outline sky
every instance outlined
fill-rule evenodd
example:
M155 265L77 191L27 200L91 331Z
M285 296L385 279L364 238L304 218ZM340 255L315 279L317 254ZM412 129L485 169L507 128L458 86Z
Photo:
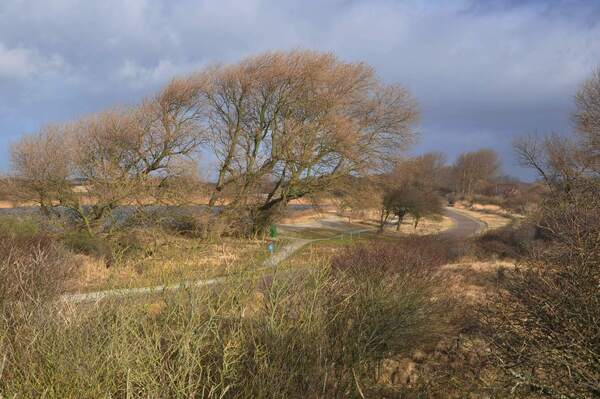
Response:
M354 0L0 0L0 172L10 169L9 144L49 123L60 122L116 105L137 103L177 75L189 73L210 64L236 62L242 57L265 51L304 48L335 52L344 61L362 61L372 65L384 82L405 85L420 103L419 141L410 152L443 151L451 162L459 153L486 147L496 150L501 156L504 172L529 180L534 175L518 166L510 148L513 137L528 133L569 133L572 129L573 97L579 85L600 63L600 1L589 0L503 1L432 0L426 1Z

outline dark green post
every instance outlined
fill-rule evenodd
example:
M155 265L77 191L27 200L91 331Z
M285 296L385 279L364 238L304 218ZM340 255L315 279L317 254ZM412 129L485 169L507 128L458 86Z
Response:
M271 225L269 230L269 234L272 239L276 238L278 234L277 229L278 228L274 225Z

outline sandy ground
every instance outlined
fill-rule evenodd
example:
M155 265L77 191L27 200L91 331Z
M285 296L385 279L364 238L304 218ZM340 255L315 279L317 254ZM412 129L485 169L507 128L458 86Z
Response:
M348 218L343 217L330 213L325 214L319 214L322 216L308 217L290 220L286 223L285 222L278 224L284 229L292 227L292 228L329 229L339 231L347 230L352 227L352 223L348 221Z
M310 228L330 228L322 224L320 220L330 221L335 220L341 223L345 221L348 225L352 224L356 225L371 226L374 230L379 228L379 210L370 210L362 212L361 215L347 215L341 216L333 209L324 211L322 210L308 210L295 212L283 220L281 224L298 226ZM422 218L415 229L414 224L414 219L409 216L405 217L398 232L396 229L396 220L390 219L385 227L386 234L410 234L423 235L436 234L448 230L454 226L454 221L449 217L445 215L436 218Z

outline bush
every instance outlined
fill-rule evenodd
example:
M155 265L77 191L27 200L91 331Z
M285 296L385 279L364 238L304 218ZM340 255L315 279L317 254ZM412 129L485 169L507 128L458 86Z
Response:
M179 215L163 222L163 226L168 230L181 235L195 237L201 237L204 230L205 230L205 226L202 226L197 218L191 215Z
M443 317L427 279L416 278L403 267L390 268L396 271L382 278L365 267L344 267L343 259L338 259L336 271L321 266L302 274L284 274L269 281L261 280L254 282L230 279L223 288L165 293L150 304L135 302L105 302L93 307L79 307L73 312L51 310L41 312L19 327L19 332L5 349L8 361L0 386L0 391L8 397L36 397L43 393L48 397L199 397L207 398L262 397L282 398L374 396L378 375L385 359L405 355L439 334Z
M483 234L475 240L477 254L485 257L492 255L502 258L519 259L526 255L532 250L535 245L535 238L536 232L532 222L525 222L518 225L511 224L501 228L488 231Z
M392 243L380 242L362 246L357 246L352 248L333 259L332 264L333 269L355 275L375 275L382 277L393 275L419 275L423 274L430 275L434 269L455 259L454 250L455 242L451 240L432 236L409 236L396 240Z
M155 206L137 208L124 217L119 227L121 230L136 229L151 229L158 228L164 230L164 232L193 238L206 238L215 223L216 215L207 208L190 206L191 207L183 207L161 205Z
M27 229L27 235L15 235L11 232L0 231L0 283L0 305L5 306L20 302L34 303L54 297L63 291L65 283L73 267L68 255L50 236L40 233L30 236Z
M588 182L565 193L555 192L543 202L539 226L546 243L544 247L534 251L524 259L519 268L505 277L500 302L490 308L486 323L494 340L496 354L506 368L511 382L515 387L557 397L590 397L600 395L600 254L600 188L596 182Z
M103 237L99 235L90 235L86 230L74 230L66 233L62 236L62 240L66 247L75 252L93 256L104 260L107 266L110 266L113 262L114 258L110 243Z

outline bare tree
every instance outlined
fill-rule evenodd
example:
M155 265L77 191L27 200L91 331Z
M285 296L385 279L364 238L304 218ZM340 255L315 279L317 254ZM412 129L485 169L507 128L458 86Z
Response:
M542 137L532 135L528 135L517 138L514 142L513 147L520 164L533 169L538 173L547 186L553 189L558 189L564 191L568 191L577 180L586 175L589 169L591 159L588 154L588 150L580 146L571 139L557 135Z
M384 202L383 206L386 213L395 215L397 218L396 230L399 231L404 218L407 214L412 216L414 220L414 227L416 228L420 220L424 217L432 215L437 215L441 214L443 210L440 197L434 192L428 192L417 186L413 185L407 185L393 190L387 193L384 197Z
M220 199L227 202L227 209L248 208L255 230L260 231L270 220L274 212L292 200L317 192L332 190L342 178L378 168L413 141L412 126L417 117L416 103L404 88L381 85L371 68L363 64L342 63L334 55L308 51L294 51L286 53L269 53L246 59L236 65L209 69L196 77L204 89L200 94L207 105L208 125L211 132L211 143L219 162L217 184L209 205L213 205ZM266 176L275 183L266 195L253 191L259 181ZM222 193L227 191L229 198L223 198Z
M588 80L583 83L575 97L576 110L573 116L575 123L575 131L579 137L579 141L556 134L542 137L531 135L520 137L513 143L515 151L519 160L522 165L534 169L550 188L568 192L579 179L600 173L600 69L597 69Z
M335 190L334 195L338 202L338 211L350 219L353 217L359 218L363 218L368 215L371 211L380 209L383 200L384 186L381 182L382 178L380 175L369 175L356 177L350 176L340 182L339 187Z
M468 197L472 196L475 192L481 189L493 178L498 174L500 167L499 159L496 153L490 149L483 149L477 151L464 153L460 155L454 164L453 171L457 191L462 195Z
M199 148L212 148L217 161L217 180L208 205L225 204L220 215L241 217L252 232L260 232L272 219L274 214L294 199L334 190L348 176L359 176L383 168L414 140L413 125L417 118L417 104L404 88L381 84L371 68L361 63L343 63L333 55L307 51L268 53L246 59L235 65L211 67L190 77L173 81L156 96L136 107L116 109L88 117L68 125L49 128L38 137L26 137L13 149L14 176L36 193L39 203L45 208L58 203L71 209L89 231L117 206L124 203L160 202L165 198L177 198L168 191L187 186L180 182L192 179L191 174L182 171ZM86 185L77 193L72 186L73 179L84 181ZM50 159L57 153L63 155L58 159Z
M445 168L446 160L444 155L436 152L425 154L417 157L400 161L395 164L392 172L382 177L382 185L384 193L380 214L380 230L382 230L391 215L397 216L396 230L399 230L405 215L410 214L415 219L414 227L416 228L421 218L430 215L442 214L441 200L439 192L442 182L440 178Z
M600 68L597 68L590 78L582 85L575 97L576 107L576 111L574 117L576 124L576 131L583 140L590 166L596 173L600 173Z
M58 202L62 192L68 189L69 167L68 154L65 154L65 138L63 134L64 126L53 125L44 128L37 134L24 137L11 147L11 156L13 174L10 178L14 198L18 201L34 201L39 204L43 213L49 216L51 207Z
M38 202L47 214L49 206L58 205L69 208L90 234L101 224L101 220L119 205L160 201L163 195L172 191L175 185L169 184L173 178L181 179L184 175L182 166L202 142L203 130L199 124L197 100L193 87L188 82L174 81L157 96L138 107L116 109L87 117L70 124L45 128L40 134L25 137L13 147L13 164L14 178L30 191L36 193ZM74 187L73 181L84 182L80 187Z

